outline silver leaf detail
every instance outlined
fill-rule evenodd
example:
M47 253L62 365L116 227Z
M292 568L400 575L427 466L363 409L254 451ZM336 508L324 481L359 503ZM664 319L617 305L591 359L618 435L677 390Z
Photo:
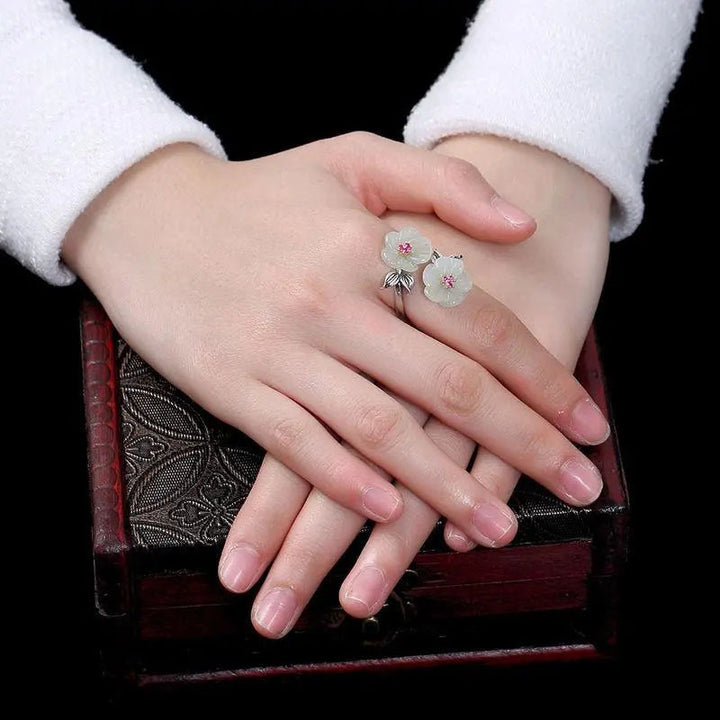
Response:
M409 292L412 288L414 284L414 278L410 273L401 272L399 280L400 285L406 289Z
M395 287L400 281L400 276L397 270L392 270L386 274L382 288Z

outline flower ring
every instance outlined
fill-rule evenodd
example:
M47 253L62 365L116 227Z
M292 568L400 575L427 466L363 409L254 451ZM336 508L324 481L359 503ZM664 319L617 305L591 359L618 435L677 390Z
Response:
M386 234L384 247L381 254L382 260L390 267L397 271L403 271L409 273L415 272L421 264L427 263L430 259L433 251L431 242L412 227L405 227L397 231L391 231Z
M382 287L395 289L395 314L405 320L403 293L411 290L414 284L413 274L421 264L428 263L423 271L424 293L428 299L445 307L454 307L462 302L473 286L472 281L465 270L461 255L449 256L442 256L432 248L431 242L412 227L404 227L397 231L391 231L386 234L381 256L384 263L393 269L386 274Z
M424 293L428 299L444 307L453 307L459 305L474 286L464 267L462 256L441 256L434 250L430 263L423 270Z
M384 263L393 269L386 274L382 288L394 288L394 306L395 314L401 319L406 320L404 306L403 293L411 290L414 283L413 273L418 269L419 265L426 263L432 255L433 251L431 242L412 227L405 227L397 231L391 231L386 234L381 256Z

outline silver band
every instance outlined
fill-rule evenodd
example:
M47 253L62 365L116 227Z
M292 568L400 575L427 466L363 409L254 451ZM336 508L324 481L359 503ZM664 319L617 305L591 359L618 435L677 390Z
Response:
M400 286L396 286L393 294L394 300L394 311L396 316L403 321L407 321L407 317L405 312L404 303L404 289Z

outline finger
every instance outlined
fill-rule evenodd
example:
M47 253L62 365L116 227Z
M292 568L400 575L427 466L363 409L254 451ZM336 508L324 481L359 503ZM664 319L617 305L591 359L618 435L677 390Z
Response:
M287 533L281 548L256 599L252 613L253 623L259 633L270 638L280 638L290 630L319 585L355 538L364 524L364 518L334 502L317 490L313 490ZM420 409L403 403L419 426L426 420L427 414ZM261 481L265 482L270 479L267 474Z
M240 593L249 590L276 556L291 526L302 509L311 490L312 486L270 454L266 453L250 493L237 515L229 531L219 563L219 576L222 583L229 591ZM349 528L348 542L344 542L343 537L332 538L338 549L338 558L363 525L365 518L334 503L328 499L328 509L339 513L347 534ZM427 413L416 407L406 404L407 409L421 427L427 419ZM374 467L375 471L384 479L390 479L381 469ZM348 446L348 451L357 455L353 448ZM321 580L329 569L329 566L317 582Z
M268 380L276 389L294 399L331 427L364 457L375 463L421 497L443 515L453 520L482 545L494 546L513 535L516 527L515 518L504 503L498 501L433 443L405 409L385 392L347 368L339 362L311 348L298 349L297 365L290 372Z
M370 519L381 522L393 519L403 511L398 491L364 462L341 445L316 418L291 399L288 395L267 386L256 383L249 388L245 386L241 402L232 392L219 393L214 400L213 410L219 418L241 429L285 465L339 503ZM382 392L370 383L363 381L377 392ZM349 375L357 377L354 373L346 370ZM316 357L327 357L316 352ZM328 387L334 387L332 380Z
M223 585L230 591L239 593L247 591L255 584L279 550L291 525L302 508L311 489L308 483L270 454L266 454L251 491L236 517L226 539L219 565L219 577Z
M269 638L283 637L293 626L319 584L356 536L365 521L361 516L339 505L315 489L310 495L289 531L279 552L255 600L251 614L253 625L259 633Z
M405 311L414 327L443 342L484 366L518 397L578 443L589 445L600 444L606 440L610 431L609 425L602 412L570 371L540 343L520 320L503 304L479 288L473 288L460 306L446 308L427 300L421 293L413 292L404 299ZM383 297L387 303L393 298Z
M334 343L342 360L346 354L354 365L398 394L419 405L449 426L453 427L542 484L571 505L584 505L594 501L600 495L602 480L597 468L557 430L504 387L483 367L369 303L360 316L363 320L339 331ZM400 480L452 521L452 514L445 511L429 488L416 481ZM402 436L405 426L400 422L387 427L375 450L383 450ZM372 443L361 437L359 440L370 453ZM380 418L387 424L390 417L386 415ZM358 394L354 400L356 405L362 395ZM401 480L393 469L391 474ZM425 458L426 453L415 455Z
M340 590L340 602L348 614L357 617L366 617L379 611L391 591L415 557L430 533L434 530L439 516L433 509L406 488L400 487L404 505L403 515L392 523L374 528L369 539ZM427 434L438 447L460 466L465 467L472 456L475 446L473 441L431 418L425 427Z
M380 216L388 209L413 212L432 213L464 233L481 240L505 243L523 241L535 231L535 221L525 212L499 197L475 166L464 160L426 151L366 133L353 133L343 138L345 152L340 154L344 161L336 167L348 187L355 191L359 199L375 215Z
M510 498L518 482L520 475L517 470L499 458L483 448L479 448L470 473L491 492L501 499L507 502ZM445 540L448 546L457 551L466 551L475 547L475 543L461 530L452 523L447 522L444 531ZM431 419L428 425L438 422Z

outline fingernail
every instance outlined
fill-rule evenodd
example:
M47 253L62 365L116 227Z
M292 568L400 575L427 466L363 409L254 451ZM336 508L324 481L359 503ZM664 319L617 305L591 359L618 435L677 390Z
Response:
M393 492L375 487L371 487L364 490L363 495L363 508L375 519L382 521L386 521L393 516L400 502L399 496Z
M380 568L373 566L368 566L361 569L352 579L344 595L345 599L360 603L365 609L369 615L373 613L378 605L384 600L387 587L387 580L385 574Z
M492 546L496 546L516 525L516 518L508 511L503 510L489 503L485 503L475 507L473 511L472 518L473 523L479 534L480 541L484 544Z
M584 505L591 503L598 497L602 489L602 478L596 467L589 460L583 461L569 460L560 468L560 483L562 489L570 500L577 504Z
M259 554L255 548L246 543L239 543L228 551L223 559L220 569L220 577L224 586L235 592L245 592L251 587L259 574L261 562Z
M572 430L581 441L589 445L593 445L603 443L609 436L610 432L610 428L608 423L599 407L590 398L586 398L577 403L570 416L570 425Z
M264 598L254 612L255 623L265 630L268 634L276 638L282 637L292 626L297 610L297 602L293 590L287 587L279 587L270 591Z
M462 549L458 551L464 551L472 549L477 545L463 533L453 527L447 531L447 539L448 543L451 542L457 547Z
M491 200L491 204L498 213L502 216L505 221L514 227L518 227L533 222L533 218L522 210L511 204L498 195L495 195Z

